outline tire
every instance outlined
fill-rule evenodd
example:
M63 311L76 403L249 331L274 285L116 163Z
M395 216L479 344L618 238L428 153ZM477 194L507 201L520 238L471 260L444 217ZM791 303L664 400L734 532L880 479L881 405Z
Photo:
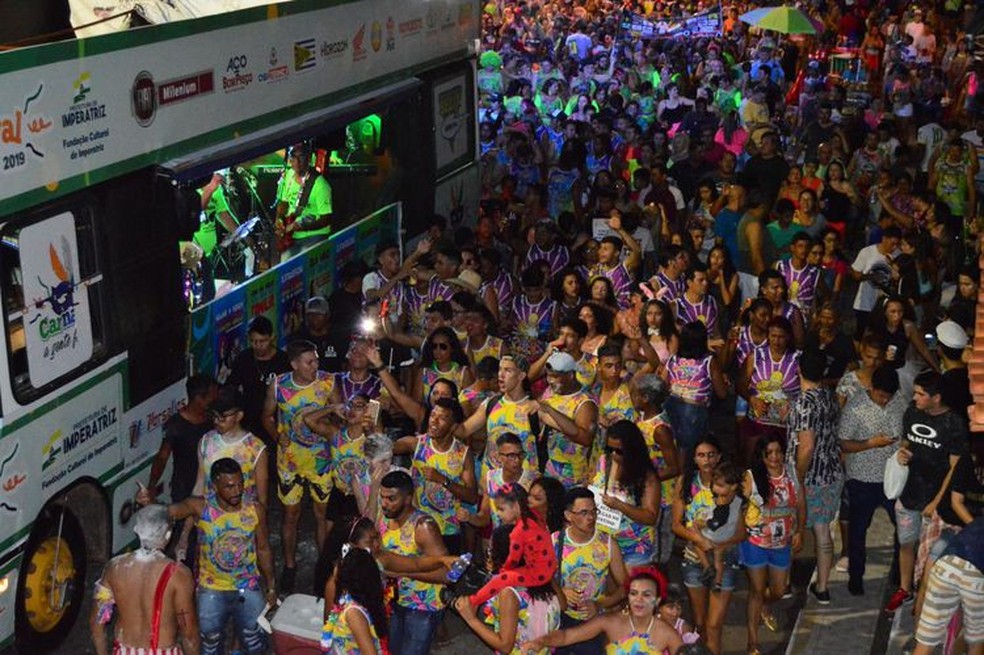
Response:
M57 647L69 634L81 610L84 598L87 563L87 552L85 538L78 520L70 511L59 506L52 506L44 510L25 549L19 577L16 601L16 639L19 652L30 653L50 651ZM55 569L56 581L53 588L51 574ZM59 524L61 520L61 535L59 540Z

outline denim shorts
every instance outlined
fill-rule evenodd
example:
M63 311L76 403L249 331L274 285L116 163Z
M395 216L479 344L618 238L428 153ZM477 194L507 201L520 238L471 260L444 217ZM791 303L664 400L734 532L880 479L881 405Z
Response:
M791 545L781 548L764 548L745 541L739 544L739 551L741 562L746 568L755 569L766 567L777 570L787 570L791 567L792 555Z
M735 546L724 552L724 571L722 577L721 587L722 591L733 591L736 586L738 567L738 550ZM682 564L682 569L684 585L689 588L698 588L705 587L710 588L710 584L706 585L701 582L702 567L699 562L690 562L685 559ZM713 563L713 555L708 552L708 557Z
M898 540L901 545L906 545L918 543L920 537L922 521L922 514L921 510L911 510L904 507L900 501L896 501L895 509Z

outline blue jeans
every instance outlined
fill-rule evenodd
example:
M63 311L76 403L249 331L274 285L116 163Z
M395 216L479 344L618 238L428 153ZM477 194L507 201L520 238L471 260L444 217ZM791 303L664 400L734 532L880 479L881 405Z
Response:
M233 619L235 632L242 650L249 655L260 655L266 652L267 644L266 635L257 624L256 619L264 609L265 601L262 591L258 590L230 591L218 591L199 588L197 592L197 599L202 655L225 655L225 628L230 618Z
M444 615L443 610L432 612L409 609L394 603L392 615L389 624L389 647L392 655L426 655L430 653L433 636Z
M894 526L896 522L895 501L885 498L882 483L870 483L851 479L847 479L846 484L848 495L848 521L849 525L848 560L849 580L856 584L862 583L866 564L866 534L876 510L881 507L886 511Z
M671 396L663 403L670 420L677 445L681 450L690 451L694 449L700 438L706 435L708 430L709 407L688 403L675 397Z

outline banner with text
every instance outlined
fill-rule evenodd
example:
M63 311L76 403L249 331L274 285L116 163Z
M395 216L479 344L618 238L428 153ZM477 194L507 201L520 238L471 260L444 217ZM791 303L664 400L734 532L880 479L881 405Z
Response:
M620 25L623 39L645 38L696 37L711 37L720 36L722 32L722 16L721 7L717 6L689 17L684 17L673 19L651 20L642 15L629 12L624 13Z

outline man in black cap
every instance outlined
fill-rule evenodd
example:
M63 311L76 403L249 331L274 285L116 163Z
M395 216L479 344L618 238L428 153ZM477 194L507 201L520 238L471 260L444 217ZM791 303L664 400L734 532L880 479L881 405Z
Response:
M319 358L319 370L332 371L340 370L341 360L340 351L335 348L332 336L330 317L331 313L328 300L321 296L313 296L306 301L304 324L295 334L291 335L291 340L304 340L312 342L316 345Z
M288 159L290 170L284 172L278 185L275 227L278 238L278 248L288 257L295 255L319 240L326 238L331 231L330 220L332 213L332 190L326 179L311 166L311 147L304 142L290 148Z

